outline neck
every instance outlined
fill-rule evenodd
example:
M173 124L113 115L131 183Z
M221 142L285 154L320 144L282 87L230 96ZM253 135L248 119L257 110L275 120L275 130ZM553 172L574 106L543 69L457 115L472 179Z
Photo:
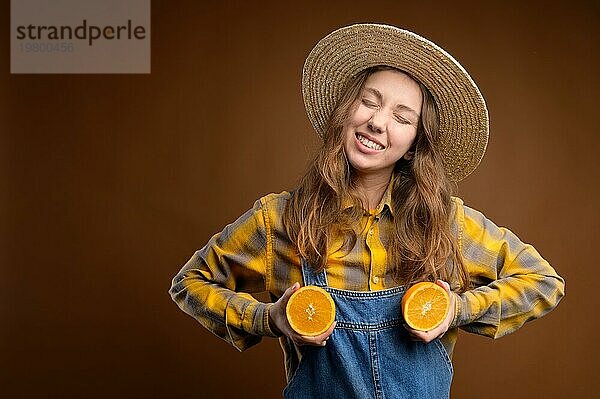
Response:
M364 204L368 210L375 209L380 202L391 178L391 170L387 173L380 173L376 174L370 173L361 173L357 171L355 184L358 192L362 199Z

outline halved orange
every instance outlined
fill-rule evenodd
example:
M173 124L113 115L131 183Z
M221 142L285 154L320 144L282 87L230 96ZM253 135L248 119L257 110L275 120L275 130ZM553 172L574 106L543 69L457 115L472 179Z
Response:
M304 286L293 293L288 302L286 308L286 314L289 324L298 334L306 336L317 336L327 331L335 320L335 304L330 294L322 288L315 286Z
M450 306L450 298L447 292L440 286L435 283L429 282L421 282L414 285L407 290L402 299L401 304L403 314L406 324L414 330L425 331L429 331L437 327L444 321Z

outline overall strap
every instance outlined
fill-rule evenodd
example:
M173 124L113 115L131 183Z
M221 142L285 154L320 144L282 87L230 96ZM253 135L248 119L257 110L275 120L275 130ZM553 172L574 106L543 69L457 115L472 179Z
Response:
M301 262L303 281L305 286L308 285L313 285L322 287L326 287L328 285L325 270L321 271L322 272L317 273L311 265L309 265L307 261L303 258L301 258Z

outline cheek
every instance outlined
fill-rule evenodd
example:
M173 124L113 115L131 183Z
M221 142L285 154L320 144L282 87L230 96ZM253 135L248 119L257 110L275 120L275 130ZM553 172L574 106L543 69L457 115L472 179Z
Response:
M412 145L416 138L417 130L416 132L416 127L404 127L400 128L391 135L390 136L390 143L395 147L399 149L409 149Z
M363 124L367 122L371 117L371 111L366 107L359 105L358 105L351 114L350 118L349 119L350 124L354 126L358 126Z
M352 146L355 139L355 135L354 133L355 129L349 124L346 124L343 128L343 135L342 137L344 150L347 155L348 151Z

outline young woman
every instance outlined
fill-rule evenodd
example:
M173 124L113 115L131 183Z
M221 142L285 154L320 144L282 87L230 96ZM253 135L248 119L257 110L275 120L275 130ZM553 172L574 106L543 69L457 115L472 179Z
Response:
M459 328L496 339L517 329L527 321L541 316L556 306L564 294L564 281L536 250L451 195L452 185L474 171L484 154L488 136L488 118L484 99L466 71L440 47L413 33L387 25L358 24L336 30L317 44L305 62L302 89L308 115L323 144L298 187L294 191L268 195L256 201L255 206L215 236L187 262L173 280L170 292L177 305L205 327L241 351L259 342L263 336L279 337L284 351L288 384L283 395L288 398L448 398L453 371L450 360ZM292 331L285 316L285 304L300 284L323 286L332 296L337 308L336 323L320 337L303 337ZM431 332L414 331L404 325L399 303L408 286L423 280L435 281L451 295L451 307L443 323ZM274 303L260 303L249 294L268 291Z

